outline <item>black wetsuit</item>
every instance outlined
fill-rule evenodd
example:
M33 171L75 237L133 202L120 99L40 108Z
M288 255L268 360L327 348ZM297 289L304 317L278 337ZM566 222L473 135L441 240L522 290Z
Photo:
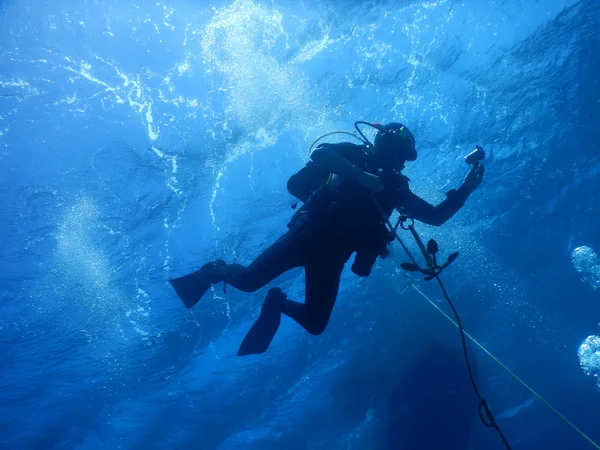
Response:
M289 230L248 266L230 265L226 282L241 291L254 292L292 268L304 267L306 282L304 304L286 299L282 312L292 318L311 334L321 334L327 326L338 292L341 274L345 264L356 251L357 256L352 267L353 271L361 276L368 276L377 258L386 247L388 235L384 222L370 192L354 179L335 175L331 182L318 189L295 215L288 226ZM407 177L397 173L379 173L372 164L373 158L366 147L348 143L330 145L347 161L362 170L381 177L385 189L374 197L389 218L394 208L401 208L414 219L432 225L441 225L456 213L464 203L469 194L463 187L450 191L444 201L437 206L433 206L410 191Z

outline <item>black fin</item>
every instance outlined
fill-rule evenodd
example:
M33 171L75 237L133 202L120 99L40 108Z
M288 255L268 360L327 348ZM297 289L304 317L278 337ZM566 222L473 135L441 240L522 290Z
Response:
M281 319L281 314L283 303L287 298L280 288L271 288L268 293L262 306L260 315L243 340L238 351L238 356L244 356L252 354L260 354L265 352L271 343L280 325Z
M281 314L277 312L271 312L267 314L261 314L249 331L242 342L238 351L238 356L244 356L254 354L262 354L268 349L279 327L281 320Z
M178 278L169 279L169 282L172 286L179 297L187 308L191 308L195 306L211 286L211 283L206 280L200 270Z

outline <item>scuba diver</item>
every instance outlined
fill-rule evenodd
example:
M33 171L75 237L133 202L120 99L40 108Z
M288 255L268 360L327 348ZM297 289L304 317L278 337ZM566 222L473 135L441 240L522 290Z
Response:
M288 231L270 246L247 267L218 260L205 264L198 271L169 281L187 308L193 307L213 284L223 282L245 292L255 292L282 274L294 268L305 267L305 296L304 303L291 300L277 287L269 289L258 318L245 337L237 355L261 354L267 350L279 327L282 314L290 317L312 335L320 335L328 324L337 296L342 272L347 261L356 253L351 270L361 277L369 276L378 257L385 257L390 238L386 223L394 209L418 221L435 226L441 226L456 213L482 181L485 166L475 163L461 186L448 192L445 199L435 207L410 191L408 178L400 173L407 162L417 160L414 135L401 123L375 124L359 121L354 125L364 139L364 145L349 143L321 144L310 155L311 159L303 169L289 179L287 186L289 192L303 202L288 224ZM367 125L378 129L373 144L362 133L357 124Z

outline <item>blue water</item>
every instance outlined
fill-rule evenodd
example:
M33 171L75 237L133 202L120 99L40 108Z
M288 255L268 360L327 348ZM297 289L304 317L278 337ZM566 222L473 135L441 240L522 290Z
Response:
M353 121L404 122L416 136L419 159L405 170L416 192L434 204L461 182L468 168L461 159L479 143L490 153L484 182L452 220L440 228L417 226L424 237L436 237L443 254L461 253L443 276L468 332L590 437L600 442L600 327L600 218L598 125L600 121L600 4L597 0L381 1L133 1L5 0L0 3L0 282L0 449L390 449L397 443L426 423L430 434L469 439L453 449L503 449L495 433L480 425L460 355L457 330L418 293L396 266L407 259L397 247L392 260L380 261L369 279L358 279L347 269L330 325L322 336L310 336L287 319L265 356L235 357L240 341L256 317L267 289L249 295L217 285L194 310L186 311L166 281L217 257L246 264L286 229L293 200L285 189L286 180L307 161L310 142L329 131L352 131ZM594 448L479 349L472 347L480 387L514 449L589 449ZM291 298L302 299L303 272L294 270L275 281ZM416 277L415 284L448 313L438 288ZM452 421L438 420L450 399L458 405Z

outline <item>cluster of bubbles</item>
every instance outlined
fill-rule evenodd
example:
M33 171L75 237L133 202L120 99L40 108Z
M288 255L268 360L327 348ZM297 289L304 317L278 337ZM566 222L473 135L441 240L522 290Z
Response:
M60 283L57 287L59 306L68 310L71 318L75 316L74 327L84 329L89 338L97 337L108 329L122 329L121 324L124 319L129 322L136 333L146 339L148 332L141 328L148 315L148 294L138 288L138 294L135 300L128 298L120 288L115 277L116 271L105 249L110 238L118 238L119 232L106 227L103 223L102 211L94 199L87 197L80 197L66 210L58 225L55 257L59 270Z
M600 261L597 255L591 247L587 246L582 246L577 248L572 252L571 259L573 265L580 275L583 282L587 284L595 291L600 289ZM583 341L578 350L578 355L581 367L586 374L598 378L598 383L600 387L600 336L590 335Z
M579 348L578 353L581 366L584 372L588 375L596 377L598 380L598 384L600 387L600 336L592 335L586 338Z
M228 95L228 113L237 119L246 130L254 130L269 125L298 119L298 112L304 111L307 117L314 111L309 108L308 100L310 88L308 79L296 68L287 64L278 57L281 48L287 48L288 37L283 24L283 14L275 8L273 10L256 5L250 0L237 0L231 6L217 11L213 20L207 27L202 35L201 47L203 59L209 68L225 76L224 84Z
M114 294L111 288L112 269L107 256L102 250L100 245L91 236L93 230L99 230L100 212L95 200L83 197L77 200L66 212L59 224L57 238L56 254L61 272L61 278L68 286L67 290L76 289L81 299L87 303L84 307L98 313L112 315L111 306L115 303L109 300Z
M593 249L587 246L581 246L572 251L571 260L574 267L579 273L583 282L589 285L593 290L600 290L600 261L597 254L595 253Z

